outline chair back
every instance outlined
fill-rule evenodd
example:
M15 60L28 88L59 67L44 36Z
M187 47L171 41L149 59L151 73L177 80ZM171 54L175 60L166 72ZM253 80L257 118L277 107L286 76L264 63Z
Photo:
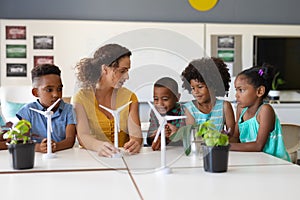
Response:
M297 155L297 153L300 147L300 125L297 124L283 123L281 124L282 128L283 137L286 149L290 156L293 163L296 163L298 158Z
M36 100L36 96L35 98L32 93L32 88L31 84L26 86L22 85L23 86L2 86L0 89L0 98L2 111L4 118L5 116L6 121L10 121L14 120L15 122L15 115L18 110L25 104Z

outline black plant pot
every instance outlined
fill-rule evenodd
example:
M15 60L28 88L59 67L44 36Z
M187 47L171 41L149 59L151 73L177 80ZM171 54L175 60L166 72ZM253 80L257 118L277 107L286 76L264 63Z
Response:
M203 156L204 170L208 172L226 172L228 167L228 161L229 151L230 145L226 146L215 146L211 147L211 146L202 145L203 151Z
M14 169L28 169L33 168L34 164L35 156L35 142L29 142L31 143L22 144L24 143L13 144L9 144L8 147L9 152L12 156L12 165Z

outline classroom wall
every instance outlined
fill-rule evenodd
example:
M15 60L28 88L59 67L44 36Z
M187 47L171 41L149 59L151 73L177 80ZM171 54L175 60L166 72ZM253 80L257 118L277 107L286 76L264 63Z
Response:
M35 33L60 35L54 40L55 44L55 48L54 52L56 64L63 66L63 74L65 81L65 95L69 95L73 94L74 76L69 72L80 58L90 54L102 43L108 38L112 38L113 35L128 31L128 27L122 25L115 30L107 31L107 24L114 24L122 21L126 23L129 22L170 22L195 23L202 27L199 36L199 42L205 50L197 56L200 56L205 54L210 55L210 39L209 34L215 32L219 34L236 33L241 33L246 36L243 37L242 60L242 66L250 66L252 58L251 33L245 31L241 28L233 26L233 31L230 26L235 24L248 25L252 23L253 27L245 30L254 31L260 31L260 25L267 24L274 24L280 26L283 24L290 25L288 24L300 25L300 13L297 11L300 6L300 1L296 0L254 0L250 1L244 0L219 0L216 6L211 10L204 12L198 11L191 7L188 1L176 0L154 0L150 1L130 0L117 1L95 0L53 0L49 1L43 0L11 0L9 1L0 1L0 18L2 22L1 27L1 37L3 40L4 35L3 33L4 19L13 19L16 21L9 21L16 24L28 23L22 20L31 21L38 20L34 26L30 25L29 34ZM10 84L30 84L29 78L14 78L6 79L5 74L5 61L3 45L1 45L1 85ZM175 63L183 64L185 62L178 55L174 56L169 51L167 56ZM223 26L219 24L210 32L212 27L208 26L207 32L202 30L203 25L211 23L227 23ZM290 93L286 96L290 99L298 100L298 94ZM40 52L33 52L29 47L28 52L29 56ZM29 38L26 42L29 46L32 45L32 38ZM283 34L290 34L284 25L283 29ZM73 20L86 20L80 22L76 25ZM280 33L281 28L276 28L275 34ZM272 31L265 30L267 34L272 34ZM32 63L32 58L30 57L27 62ZM53 53L44 51L42 54ZM80 28L75 28L71 26L78 26L79 24ZM142 57L142 53L135 53ZM103 21L105 26L101 28ZM47 23L40 20L47 20ZM257 27L256 28L256 24L261 24ZM192 36L194 40L196 36Z
M31 85L30 72L33 66L33 57L39 55L54 57L54 63L60 67L62 71L62 78L64 86L64 96L72 96L76 90L74 67L79 60L86 57L91 57L96 49L106 43L117 43L127 47L132 51L130 77L125 86L136 92L141 101L147 101L152 99L152 86L154 81L164 76L168 76L172 77L180 83L180 73L190 60L204 56L205 54L203 46L204 40L204 24L192 23L160 23L126 22L92 21L49 20L0 20L1 52L1 86L10 85ZM26 58L7 58L6 53L6 44L23 44L27 46L27 54ZM54 40L53 49L47 50L33 50L33 36L46 36L53 36ZM5 26L26 26L26 39L22 40L18 40L6 39ZM8 63L27 63L27 75L24 77L15 77L7 76L7 70L6 68ZM190 100L190 95L185 92L181 100Z
M191 7L188 0L153 0L149 1L143 0L124 0L120 1L116 0L54 0L49 1L47 0L0 0L0 18L5 19L52 19L75 20L101 20L124 21L185 22L220 23L244 23L267 24L300 24L300 13L298 12L300 5L300 1L296 0L241 0L219 0L216 6L208 12L200 12Z
M206 24L205 28L206 32L205 31L206 52L211 52L211 35L238 35L242 36L242 47L241 51L242 69L245 69L249 67L253 66L253 39L255 35L258 36L295 36L300 37L300 26L290 25L281 25L251 24ZM296 91L281 91L281 98L280 96L281 101L300 101L300 93ZM235 100L234 93L235 95L234 88L234 76L231 85L229 95L229 100Z
M33 56L40 55L49 55L54 57L54 63L61 67L64 87L64 96L72 96L77 89L75 83L74 67L81 58L90 57L96 49L106 43L118 43L127 47L133 52L132 59L132 64L130 72L130 79L126 82L125 86L137 93L139 99L143 102L148 101L152 99L152 86L154 81L164 76L169 76L174 78L181 85L180 75L182 71L192 59L211 55L211 37L214 35L240 35L242 39L241 58L241 69L244 69L252 65L253 39L253 35L271 35L300 36L300 26L296 25L230 24L188 23L172 23L128 22L94 21L68 20L0 20L1 78L1 86L12 85L30 85L30 71L33 65ZM33 35L46 35L54 37L54 46L53 50L33 50ZM27 57L23 59L18 58L16 59L6 58L6 44L25 44L27 47ZM5 26L25 26L27 35L25 40L6 40ZM6 68L8 63L27 63L27 73L26 77L8 77ZM288 91L282 95L281 99L291 101L300 101L300 95L295 91ZM193 97L185 91L181 90L182 96L181 101L188 101ZM229 100L234 100L234 98L233 76L231 89L229 93Z

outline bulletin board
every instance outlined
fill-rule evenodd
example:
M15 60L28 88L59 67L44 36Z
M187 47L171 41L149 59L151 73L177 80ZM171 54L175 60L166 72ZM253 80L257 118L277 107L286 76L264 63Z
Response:
M211 54L212 56L221 58L227 65L229 69L231 76L236 76L242 69L242 36L240 35L211 35Z

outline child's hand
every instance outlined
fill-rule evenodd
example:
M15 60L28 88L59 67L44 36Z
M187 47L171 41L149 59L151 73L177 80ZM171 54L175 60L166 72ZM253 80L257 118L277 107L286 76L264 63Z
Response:
M13 124L10 120L8 123L7 121L5 127L12 128Z
M165 126L165 130L166 136L169 140L169 137L175 133L176 131L177 133L178 128L174 125L170 123L169 123Z
M45 153L47 152L47 140L45 137L41 142L39 146L40 148L40 152Z
M154 151L160 150L161 146L161 137L160 135L155 143L154 139L151 146L153 150Z
M56 143L56 142L52 140L51 142L52 150L53 153L56 152L56 146L57 148Z
M45 153L47 153L47 139L45 138L41 141L40 146L40 152ZM52 153L56 152L56 142L52 140L51 143L52 149Z

